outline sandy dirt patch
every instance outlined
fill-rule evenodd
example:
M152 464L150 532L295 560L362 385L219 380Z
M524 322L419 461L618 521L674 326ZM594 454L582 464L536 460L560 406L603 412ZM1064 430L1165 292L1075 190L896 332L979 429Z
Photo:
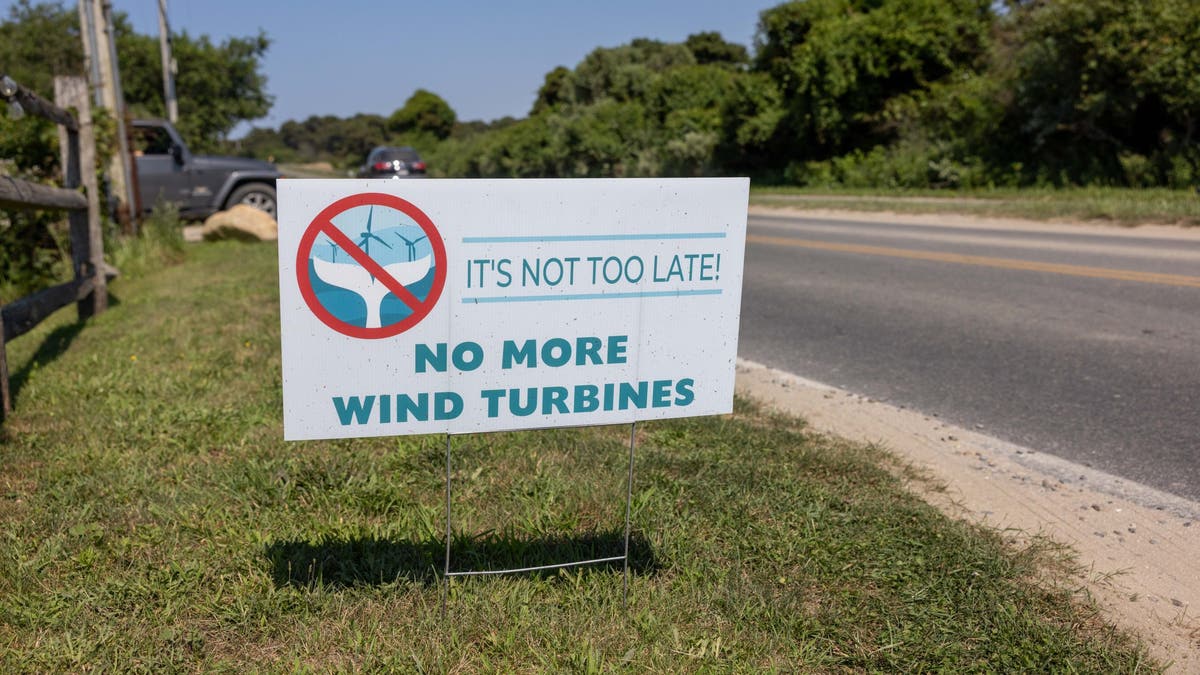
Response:
M944 492L915 486L927 500L950 515L993 527L1044 535L1073 548L1087 573L1082 581L1110 621L1139 635L1156 658L1171 665L1170 672L1200 673L1200 505L971 430L949 425L935 417L879 402L751 362L738 361L737 391L774 409L804 417L814 429L852 440L878 444L922 469L947 488Z

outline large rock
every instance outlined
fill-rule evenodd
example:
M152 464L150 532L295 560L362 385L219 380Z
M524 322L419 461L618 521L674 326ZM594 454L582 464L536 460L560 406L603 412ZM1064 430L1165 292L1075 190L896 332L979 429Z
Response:
M227 210L215 213L206 220L201 230L202 238L206 241L214 241L230 239L245 241L275 241L278 237L278 224L272 216L258 209L242 204L238 204Z

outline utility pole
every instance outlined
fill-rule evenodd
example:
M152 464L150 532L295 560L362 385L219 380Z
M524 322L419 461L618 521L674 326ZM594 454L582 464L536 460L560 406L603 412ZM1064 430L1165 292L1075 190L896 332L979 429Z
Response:
M94 15L94 3L90 0L79 0L78 5L80 20L85 66L89 73L90 83L94 98L94 107L104 107L103 82L101 71L100 61L97 55L98 48Z
M111 3L106 0L78 0L85 57L88 61L97 108L103 108L110 111L116 123L119 145L117 155L111 158L106 172L108 176L108 199L116 219L132 232L135 225L131 225L134 214L131 171L122 97L120 91L114 36L111 25Z
M93 19L94 27L95 56L100 70L102 106L111 110L117 126L118 156L113 159L109 172L112 191L123 204L124 209L117 208L117 220L129 224L129 231L136 235L138 214L134 191L132 162L128 144L125 109L118 62L115 36L111 13L112 7L111 0L79 0L89 4L90 13L84 13L85 18L89 16Z
M167 16L167 0L158 0L159 14L160 46L164 85L164 99L168 120L174 125L178 120L178 112L174 77L177 71L177 65L172 55L170 32Z

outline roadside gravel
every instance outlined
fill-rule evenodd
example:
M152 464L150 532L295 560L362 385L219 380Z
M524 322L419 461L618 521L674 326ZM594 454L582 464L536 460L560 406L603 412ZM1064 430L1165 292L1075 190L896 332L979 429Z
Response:
M945 424L937 418L856 395L748 361L738 361L737 391L774 409L803 417L815 430L881 446L926 472L933 481L912 484L926 499L950 515L997 528L1047 536L1074 549L1086 574L1080 579L1111 621L1140 635L1156 658L1171 665L1169 672L1200 673L1200 505L1104 473L987 436L984 432Z

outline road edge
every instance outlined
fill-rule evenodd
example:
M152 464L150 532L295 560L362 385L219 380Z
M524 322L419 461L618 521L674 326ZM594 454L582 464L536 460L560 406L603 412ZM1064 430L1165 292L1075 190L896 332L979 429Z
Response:
M1174 672L1200 672L1200 550L1200 504L945 422L932 415L893 406L741 358L737 363L737 392L778 411L802 417L817 431L879 446L907 461L932 479L929 483L911 485L923 498L952 517L995 528L1048 537L1073 549L1087 574L1081 580L1108 620L1140 636L1152 654Z

